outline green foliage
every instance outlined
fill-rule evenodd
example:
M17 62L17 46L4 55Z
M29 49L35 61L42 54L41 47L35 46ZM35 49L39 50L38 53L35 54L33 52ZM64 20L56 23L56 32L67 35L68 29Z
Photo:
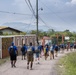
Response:
M57 36L55 35L59 35L60 37L58 38L58 42L61 43L62 42L61 38L62 40L61 36L64 35L65 36L69 36L70 38L69 42L70 41L71 42L76 41L76 32L71 32L68 30L62 31L64 32L58 31L54 31L53 29L49 29L49 30L45 32L46 31L43 31L39 30L38 33L38 37L41 38L44 36L48 36L52 38L55 37ZM33 34L36 34L36 30L33 30L29 33ZM63 42L68 42L66 40ZM54 40L54 42L55 42L55 41Z
M2 59L0 59L0 65L1 65L6 62L9 61L9 57Z
M36 32L37 31L33 30L29 33L34 34L36 34Z
M57 38L56 37L52 37L52 44L57 44Z
M62 74L63 75L76 75L76 52L73 53L71 53L66 56L60 60L60 64L64 66L63 67L62 70L63 70L64 67L64 71L62 71Z
M26 35L26 32L21 32L23 33L19 33L22 35Z
M6 62L6 60L0 59L0 66L1 64Z

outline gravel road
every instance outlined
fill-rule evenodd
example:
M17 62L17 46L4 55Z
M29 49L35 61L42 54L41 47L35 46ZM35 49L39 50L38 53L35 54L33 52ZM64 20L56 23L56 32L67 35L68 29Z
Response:
M44 57L40 59L40 64L37 64L37 61L34 61L33 68L33 70L28 70L27 67L27 61L25 60L21 60L21 56L18 56L17 59L16 68L11 68L10 61L8 61L2 65L0 67L0 75L57 75L56 70L54 68L58 60L67 53L69 52L65 52L64 54L60 53L58 53L58 57L54 57L56 58L54 60L50 60L49 56L47 60L44 60Z

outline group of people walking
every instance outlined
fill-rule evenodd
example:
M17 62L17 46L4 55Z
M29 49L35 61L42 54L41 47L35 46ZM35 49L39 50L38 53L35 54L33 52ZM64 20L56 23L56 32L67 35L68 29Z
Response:
M49 59L53 59L58 56L58 51L61 51L61 49L63 53L65 49L69 49L68 47L69 47L66 43L66 45L64 44L56 45L58 44L52 44L51 46L47 44L44 46L38 44L37 46L33 46L31 42L28 47L27 45L26 47L25 43L21 48L22 58L22 60L27 60L27 69L32 69L34 58L36 58L36 62L37 60L39 65L39 61L41 57L42 58L43 55L46 61L48 56L51 58ZM15 65L17 60L18 52L18 48L14 45L13 41L11 45L8 49L8 50L10 57L11 63L11 67L16 67L16 65ZM70 44L70 50L71 49L74 48L76 49L76 44ZM27 57L27 58L26 59L26 57Z

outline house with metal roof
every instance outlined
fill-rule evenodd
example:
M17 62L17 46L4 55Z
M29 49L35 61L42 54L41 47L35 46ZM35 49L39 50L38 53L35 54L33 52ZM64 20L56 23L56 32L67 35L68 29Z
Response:
M0 26L0 35L6 34L7 36L7 34L10 35L14 34L18 34L22 33L22 31L9 27L4 26Z

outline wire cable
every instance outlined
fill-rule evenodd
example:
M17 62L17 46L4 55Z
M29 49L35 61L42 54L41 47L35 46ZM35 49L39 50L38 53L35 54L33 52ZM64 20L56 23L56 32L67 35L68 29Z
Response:
M49 26L47 25L39 15L40 20L43 22L45 26L49 28L49 29L53 29L55 27ZM50 27L51 27L52 28L50 28Z
M29 3L28 7L30 5L29 9L30 7L31 9L29 10L32 10L32 12L36 19L35 11L34 11L31 3L30 0L28 0L28 2L27 5ZM40 20L44 23L45 27L47 25L48 28L50 29L50 28L40 17L39 15ZM25 1L27 2L26 0Z
M31 12L32 12L32 11L27 1L28 0L25 0L25 1Z
M39 1L46 7L51 10L51 13L55 14L58 18L59 16L59 19L65 22L65 23L70 24L66 22L68 21L65 20L54 12L48 7L47 7L46 3L45 5L41 0Z
M32 6L30 0L25 0L26 3L30 10L33 14L36 19L36 16ZM27 1L28 1L28 2L27 3Z
M2 13L14 14L21 15L27 15L31 16L31 14L28 14L18 13L6 11L0 11Z
M31 0L28 0L30 6L32 10L32 12L36 19L36 17L35 12L30 1Z

